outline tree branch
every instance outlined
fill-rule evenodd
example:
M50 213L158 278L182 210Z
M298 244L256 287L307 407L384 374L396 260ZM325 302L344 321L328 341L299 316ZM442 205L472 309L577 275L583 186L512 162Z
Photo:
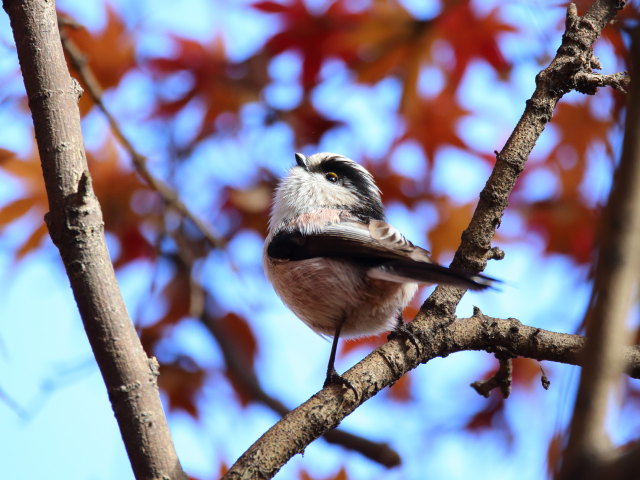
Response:
M583 93L590 94L594 94L598 87L610 86L616 90L626 93L626 89L629 84L630 79L626 72L605 75L594 73L579 72L575 77L576 83L576 90Z
M301 453L308 444L328 429L336 427L344 417L387 385L397 381L400 375L412 367L438 357L445 357L456 352L470 350L486 350L501 347L507 349L514 355L575 365L579 365L580 354L584 348L585 340L582 336L553 332L525 325L516 319L500 319L487 316L476 310L471 318L459 318L444 326L437 326L431 333L431 341L425 344L419 357L414 348L407 349L401 339L393 339L377 349L343 375L351 383L358 394L358 401L351 389L340 390L341 386L330 386L320 391L300 406L290 412L269 430L243 455L223 478L227 479L248 478L271 478L283 464L282 459ZM640 347L627 347L624 351L630 374L635 378L640 378Z
M583 348L583 338L533 329L528 336L522 338L522 331L532 329L514 321L476 322L477 331L454 320L455 310L466 290L439 285L407 328L421 344L420 352L412 343L396 338L381 346L343 375L355 389L341 390L339 386L331 386L320 391L305 403L288 414L261 437L241 456L223 478L271 478L285 462L326 431L334 428L361 403L396 381L408 371L436 356L446 355L464 349L482 349L503 346L515 354L534 358L577 363L576 353ZM624 5L624 1L596 0L584 17L577 17L575 4L568 7L566 31L560 47L550 65L536 76L536 88L512 134L497 157L495 166L480 196L477 207L451 265L460 270L476 273L484 269L489 258L493 257L491 241L500 223L511 192L537 139L552 116L556 104L564 94L576 87L576 73L592 73L593 44L604 27ZM541 338L551 334L558 343L541 350ZM489 333L497 329L503 335L493 335L492 343L485 343ZM637 358L638 351L629 349L626 356ZM503 329L507 322L511 324L505 333Z
M105 243L101 209L93 191L84 150L77 102L82 90L69 75L60 42L54 2L43 0L4 0L3 5L10 19L34 124L50 209L46 219L52 240L58 248L67 272L86 332L106 385L109 397L135 474L138 479L186 479L173 446L157 389L157 362L146 357L125 307Z
M281 416L284 416L291 410L277 399L269 395L261 386L252 368L244 363L235 352L234 345L220 329L217 321L204 311L200 319L218 343L227 367L255 400L265 405ZM324 438L327 442L341 446L358 452L370 459L388 468L399 465L401 461L399 454L386 443L373 441L341 430L331 430L324 433Z
M637 287L638 273L640 266L640 254L638 248L640 244L640 139L637 135L640 115L640 68L633 64L632 86L628 101L624 141L621 159L616 172L607 206L602 215L601 228L602 239L595 270L591 302L586 315L586 328L587 342L584 352L584 363L570 429L569 439L559 479L593 478L593 472L609 459L612 447L604 426L611 397L611 390L620 380L620 374L624 367L621 346L629 343L630 335L626 323ZM636 28L634 32L630 58L637 60L640 55L640 29ZM640 465L634 476L640 475Z

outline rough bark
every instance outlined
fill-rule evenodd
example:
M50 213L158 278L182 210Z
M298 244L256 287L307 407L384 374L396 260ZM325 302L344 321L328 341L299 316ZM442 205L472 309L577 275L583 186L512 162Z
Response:
M156 378L158 374L157 361L148 358L142 348L123 301L105 242L101 209L93 190L84 150L77 102L81 93L80 86L69 76L60 41L54 2L50 0L4 0L3 6L10 19L35 129L50 210L45 219L52 239L58 248L68 275L86 332L104 380L136 478L141 479L185 479L172 443L157 389Z

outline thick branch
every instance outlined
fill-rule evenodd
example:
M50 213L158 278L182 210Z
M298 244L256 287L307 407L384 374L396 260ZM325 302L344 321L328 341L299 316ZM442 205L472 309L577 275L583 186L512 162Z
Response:
M506 343L485 344L482 340L486 332L479 331L470 337L458 338L470 328L460 328L460 322L453 322L456 307L465 292L464 289L439 286L425 303L414 321L407 326L409 332L419 339L423 347L419 352L407 342L404 349L399 338L392 340L375 351L345 374L345 378L351 383L358 394L358 402L351 390L341 391L335 386L324 389L304 404L288 414L244 453L224 478L271 478L291 456L304 450L306 446L325 431L334 428L361 403L385 387L395 382L406 372L438 355L445 355L463 349L482 349L499 345L518 355L575 363L575 354L582 346L582 340L536 329L524 340L520 335L521 330L532 328L516 324L507 332ZM462 241L451 265L463 271L478 272L484 269L489 258L494 257L491 241L501 221L510 193L546 123L550 121L556 104L562 96L576 86L575 75L581 72L592 73L593 44L604 27L624 5L624 1L596 0L584 17L577 17L575 4L570 6L567 13L567 28L560 47L550 65L536 76L536 88L519 122L501 152L497 154L496 164L480 196L479 202L469 226L462 235ZM538 348L540 337L548 334L553 335L558 344L551 344L543 351ZM636 351L629 350L628 355L638 355ZM504 320L495 324L504 327Z
M606 463L610 455L611 445L605 430L605 421L611 397L611 390L620 380L620 374L624 366L621 346L627 344L630 338L626 323L637 287L638 273L640 266L640 200L640 139L637 135L640 115L640 68L633 64L632 86L628 101L624 142L620 161L614 179L608 203L602 215L601 230L602 237L595 270L591 304L586 316L587 343L584 354L585 358L570 430L569 440L559 479L586 478L602 463ZM630 58L637 59L640 54L640 29L635 29ZM634 475L640 475L640 466Z
M42 0L4 0L3 6L10 18L35 129L50 209L46 218L51 237L58 248L67 271L84 326L105 383L135 475L138 479L185 478L172 443L157 389L157 363L145 354L124 305L105 243L101 210L93 191L83 145L77 101L81 92L79 85L69 76L61 47L54 2Z

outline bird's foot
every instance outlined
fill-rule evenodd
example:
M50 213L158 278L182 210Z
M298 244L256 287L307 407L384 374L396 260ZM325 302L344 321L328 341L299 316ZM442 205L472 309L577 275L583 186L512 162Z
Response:
M413 345L416 350L417 355L421 355L423 348L421 343L417 336L408 328L407 324L400 323L395 327L396 328L387 335L387 340L400 339L404 339L409 341Z
M351 382L336 372L335 367L327 371L327 375L324 383L323 388L334 385L338 385L352 390L354 394L357 402L359 396L358 392Z

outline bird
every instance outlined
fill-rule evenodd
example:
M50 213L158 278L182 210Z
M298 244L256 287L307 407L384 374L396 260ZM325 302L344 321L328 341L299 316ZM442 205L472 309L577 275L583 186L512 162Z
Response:
M353 160L335 153L321 152L308 156L295 152L295 164L280 181L275 190L263 252L263 265L266 276L277 294L296 316L320 336L333 338L324 386L345 381L335 370L335 357L339 338L370 336L387 331L402 331L404 325L402 313L417 291L419 284L445 284L476 290L483 290L492 286L495 280L487 276L454 270L437 264L426 250L409 242L402 233L387 222L379 188L370 172Z

